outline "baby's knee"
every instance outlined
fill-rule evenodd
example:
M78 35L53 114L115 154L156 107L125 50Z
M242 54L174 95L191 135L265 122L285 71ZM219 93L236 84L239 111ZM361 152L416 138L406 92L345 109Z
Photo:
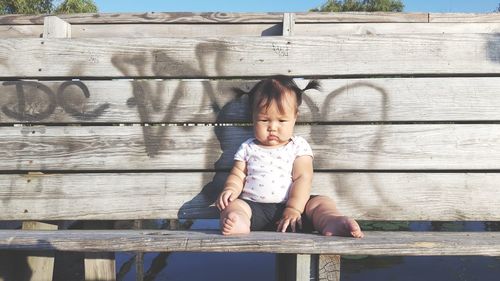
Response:
M335 208L335 205L330 197L321 195L316 195L318 196L313 196L307 203L305 209L307 215L312 216L312 215L317 209L327 207L331 207Z

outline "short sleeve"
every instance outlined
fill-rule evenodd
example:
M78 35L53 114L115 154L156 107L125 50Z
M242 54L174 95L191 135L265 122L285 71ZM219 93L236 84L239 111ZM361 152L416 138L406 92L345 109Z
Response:
M295 137L294 141L295 149L295 157L297 157L307 155L314 157L313 154L312 149L309 144L304 138L300 137Z
M248 158L248 140L241 144L234 156L234 160L237 160L247 162Z

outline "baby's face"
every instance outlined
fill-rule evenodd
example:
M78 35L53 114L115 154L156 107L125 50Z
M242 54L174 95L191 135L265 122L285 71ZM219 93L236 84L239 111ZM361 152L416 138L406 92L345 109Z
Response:
M260 145L270 147L278 147L287 144L293 135L295 122L297 118L296 101L295 95L291 94L287 94L283 104L283 112L280 112L277 104L273 101L268 108L261 108L253 113L254 135Z

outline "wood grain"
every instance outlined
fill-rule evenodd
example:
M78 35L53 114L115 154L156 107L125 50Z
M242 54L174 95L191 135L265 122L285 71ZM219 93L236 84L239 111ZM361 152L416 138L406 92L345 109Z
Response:
M197 78L220 77L259 77L280 73L294 76L381 75L391 75L498 74L500 70L500 61L496 51L500 45L500 37L490 34L412 34L410 35L382 35L376 36L354 35L319 37L259 37L155 38L46 39L7 39L0 41L0 77L6 78L19 77L114 77L157 77L161 78L172 77ZM319 54L323 59L317 60Z
M242 142L253 136L252 128L248 126L132 126L34 126L32 127L0 127L0 170L6 171L95 170L226 170L232 166L234 154ZM500 146L492 145L500 141L499 124L417 124L415 125L300 125L295 128L296 135L304 137L310 144L315 154L315 170L496 170L500 168Z
M167 123L221 123L250 122L246 97L239 98L232 88L238 88L248 92L258 80L224 80L206 81L173 79L158 81L153 80L79 81L6 81L0 84L0 123L66 123L140 123L144 122ZM386 122L443 121L447 122L460 121L500 121L500 98L497 93L500 89L500 77L465 77L463 78L384 78L362 79L319 79L322 86L320 91L308 90L305 95L303 103L299 110L299 122ZM300 87L305 87L307 80L295 79Z
M130 37L130 34L134 34L134 38L159 37L182 37L205 36L280 36L282 33L282 23L256 23L234 24L225 23L215 24L201 24L179 23L174 24L168 23L163 24L131 23L126 24L84 24L72 25L73 38L93 38L116 37Z
M138 173L134 174L114 173L22 175L0 175L0 205L3 211L0 215L1 220L85 220L164 219L191 218L219 218L219 213L213 205L227 177L227 173L206 173L200 172L164 173ZM498 173L351 173L317 172L314 176L312 193L329 196L334 199L343 214L361 220L407 220L414 221L423 220L446 221L500 221L500 191L497 187L500 177Z
M344 23L300 24L296 24L295 31L295 35L300 36L305 36L314 34L316 36L328 36L345 35L358 34L365 35L400 34L430 34L434 33L441 34L463 34L500 33L500 21L497 23L440 23L356 23Z
M0 23L0 38L4 39L7 38L41 38L43 33L43 26L41 25L1 25Z
M90 230L72 231L68 230L58 231L30 231L0 230L0 249L8 249L26 250L31 249L73 251L123 251L166 252L239 252L321 254L356 255L409 256L454 256L458 255L477 256L500 256L500 232L495 232L365 232L365 237L361 239L292 233L256 232L242 236L223 236L217 231L175 231L159 230L155 231L123 230Z
M297 23L329 23L333 22L340 23L363 22L373 22L377 23L384 22L398 23L411 22L428 22L428 13L398 13L376 12L341 12L337 13L329 12L322 12L318 13L310 12L305 13L296 13L296 19Z
M497 13L491 12L493 13L429 13L429 22L445 22L462 23L485 22L492 23L492 22L496 23L500 22L500 15Z
M193 24L208 23L280 23L283 17L283 13L172 13L151 12L147 13L124 13L114 14L112 13L59 15L57 16L72 24L107 24L130 23L189 23ZM302 22L312 22L316 23L323 22L428 22L428 13L358 13L352 12L350 13L296 13L298 19ZM0 25L7 24L43 24L43 16L15 15L5 15L0 17Z
M89 24L72 25L72 38L81 38L129 37L129 34L133 33L135 38L158 37L214 36L278 36L282 35L283 25L279 23L255 24L247 23L249 24L195 24L109 24L105 25ZM400 34L430 34L434 33L443 34L463 34L496 33L500 32L500 23L377 23L296 23L294 26L294 36L312 36L363 35ZM38 37L32 36L28 33L26 37ZM8 33L16 37L14 33Z

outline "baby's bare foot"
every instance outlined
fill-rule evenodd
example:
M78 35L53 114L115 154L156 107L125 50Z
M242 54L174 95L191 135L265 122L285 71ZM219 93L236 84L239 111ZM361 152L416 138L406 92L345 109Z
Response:
M343 236L348 237L350 236L356 238L360 238L364 237L364 235L360 228L358 223L354 219L344 216L339 216L331 215L324 219L322 223L324 225L320 231L323 235L328 236Z
M248 219L246 219L246 215L235 212L232 212L228 213L227 217L222 219L221 224L221 230L223 235L246 234L250 233L250 225L251 224L247 223Z

